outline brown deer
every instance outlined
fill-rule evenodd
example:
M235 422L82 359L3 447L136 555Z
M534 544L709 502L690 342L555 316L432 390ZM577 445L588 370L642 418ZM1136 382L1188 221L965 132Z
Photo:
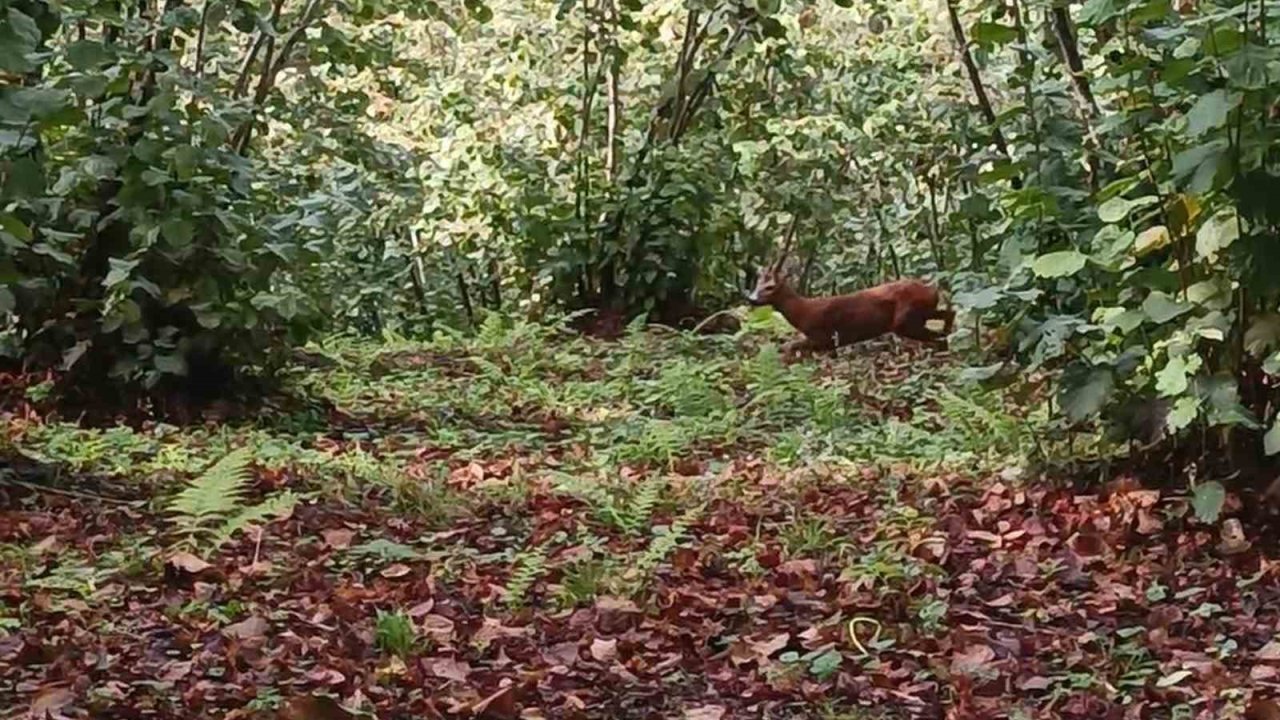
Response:
M920 341L944 348L954 320L954 309L939 309L939 293L937 288L921 280L904 279L886 283L845 295L816 298L803 297L786 282L783 268L791 243L794 222L783 252L763 271L753 292L746 297L752 305L769 305L780 312L792 326L803 334L804 338L788 344L787 352L835 352L838 348L891 333L904 338ZM926 326L930 320L942 320L944 329L935 332Z

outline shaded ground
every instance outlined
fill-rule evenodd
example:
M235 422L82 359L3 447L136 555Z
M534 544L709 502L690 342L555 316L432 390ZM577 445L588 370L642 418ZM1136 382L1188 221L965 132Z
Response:
M334 368L298 370L295 386L340 408L264 418L256 426L93 431L11 416L5 437L60 469L57 492L0 482L0 713L48 712L53 717L174 718L219 717L770 718L1230 718L1253 696L1270 696L1280 672L1280 588L1271 551L1197 523L1185 497L1145 489L1123 478L1089 496L1037 481L1027 457L1050 444L1042 420L1015 412L1003 398L963 389L948 358L877 345L838 360L788 366L757 340L644 334L607 345L521 325L465 342L389 348L336 347ZM251 449L245 501L222 508L216 521L286 490L297 495L287 518L245 527L220 546L167 511L176 494L233 446Z

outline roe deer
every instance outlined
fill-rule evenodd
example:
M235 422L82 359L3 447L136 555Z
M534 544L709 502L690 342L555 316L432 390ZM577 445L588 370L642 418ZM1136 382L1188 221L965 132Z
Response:
M804 339L789 344L786 351L834 351L838 348L889 333L945 348L954 320L954 309L938 309L939 295L937 288L921 280L905 279L886 283L850 294L829 297L811 298L802 296L786 282L783 271L786 254L785 249L781 256L762 273L754 290L746 298L754 305L770 305L781 313L792 326L804 335ZM944 329L935 332L927 327L929 320L942 320Z

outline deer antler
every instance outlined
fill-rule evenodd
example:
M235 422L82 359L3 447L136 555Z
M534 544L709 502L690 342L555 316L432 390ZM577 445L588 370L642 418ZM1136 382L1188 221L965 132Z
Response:
M771 266L772 269L777 270L781 269L789 255L793 244L798 221L798 215L794 213L784 236L784 242L782 251Z

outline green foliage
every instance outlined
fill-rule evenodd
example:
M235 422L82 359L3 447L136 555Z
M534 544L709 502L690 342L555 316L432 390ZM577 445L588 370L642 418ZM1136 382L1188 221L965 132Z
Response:
M504 601L510 606L520 606L525 602L528 593L534 585L544 574L546 570L546 551L542 548L536 548L518 554L513 564L512 573L504 588Z
M417 631L411 618L401 611L389 612L378 610L375 621L375 644L381 652L405 659L411 654L417 642Z
M202 550L215 551L229 540L236 533L269 520L286 516L292 511L297 498L288 490L270 497L255 505L245 505L245 487L251 476L250 467L252 456L249 449L243 448L225 455L188 483L186 487L170 500L167 509L172 519L175 531L184 537L183 543Z

